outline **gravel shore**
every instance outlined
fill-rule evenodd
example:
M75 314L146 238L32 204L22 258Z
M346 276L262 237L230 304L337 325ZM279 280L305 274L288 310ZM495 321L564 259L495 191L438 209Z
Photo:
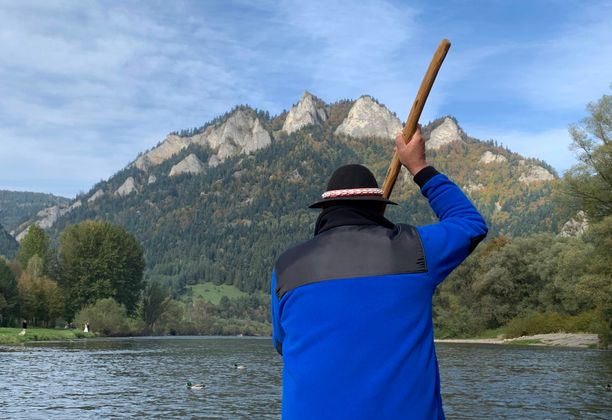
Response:
M598 340L597 334L579 333L552 333L550 334L540 334L507 339L501 338L490 338L458 339L436 339L435 343L461 343L484 344L522 344L533 345L554 346L584 348L592 348L597 346Z

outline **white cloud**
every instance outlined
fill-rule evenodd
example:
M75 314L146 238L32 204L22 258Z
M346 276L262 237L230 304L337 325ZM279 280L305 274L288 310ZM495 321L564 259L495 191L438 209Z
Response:
M87 7L75 2L21 2L11 4L3 3L0 9L0 56L8 58L0 61L0 95L3 99L0 103L0 178L5 183L15 177L33 180L37 174L42 184L51 179L73 185L71 195L120 169L140 152L158 142L168 131L199 125L230 108L242 90L233 69L222 59L223 55L216 45L222 35L211 28L206 33L206 39L195 40L205 53L200 55L188 34L190 28L171 24L166 14L158 14L147 6L125 8L122 3L88 3Z
M247 103L274 113L288 107L306 88L330 101L369 93L383 100L394 97L397 86L411 83L394 61L413 32L414 13L410 9L372 1L356 4L345 1L269 4L232 3L225 5L174 2L171 8L163 3L88 2L86 6L71 1L47 3L26 1L0 5L0 55L11 58L0 62L0 96L4 97L0 104L0 149L0 178L6 180L17 174L24 180L36 174L48 180L70 179L75 191L89 188L92 180L108 177L144 150L156 144L168 131L200 125L240 103Z
M406 117L432 53L443 35L455 41L428 101L421 121L461 112L471 120L492 121L485 127L465 128L469 134L484 138L495 138L524 155L539 157L562 171L573 162L564 125L581 119L585 103L597 99L608 87L612 53L608 27L611 7L604 2L581 8L562 25L548 27L538 39L520 43L513 39L491 40L475 26L471 16L441 21L434 6L370 0L355 2L349 0L192 2L123 2L23 1L0 4L0 81L0 183L41 190L39 185L50 185L49 192L59 192L49 180L71 195L120 169L142 151L161 141L167 132L200 125L242 102L275 113L290 107L306 88L329 102L369 93L384 103L402 119ZM521 118L534 111L540 114L530 118ZM511 20L490 24L512 25ZM546 115L546 125L537 119Z

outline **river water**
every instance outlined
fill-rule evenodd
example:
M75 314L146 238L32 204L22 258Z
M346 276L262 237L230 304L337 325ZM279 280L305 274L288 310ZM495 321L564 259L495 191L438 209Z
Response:
M268 339L244 338L186 337L170 338L99 339L56 343L32 343L25 346L0 348L0 419L131 418L276 419L280 417L281 376L282 364ZM445 410L448 418L474 419L513 418L591 418L612 419L612 391L607 391L605 385L612 382L612 353L594 350L442 343L437 345ZM188 390L185 385L188 380L207 384L205 390ZM234 369L234 363L244 365L246 369Z

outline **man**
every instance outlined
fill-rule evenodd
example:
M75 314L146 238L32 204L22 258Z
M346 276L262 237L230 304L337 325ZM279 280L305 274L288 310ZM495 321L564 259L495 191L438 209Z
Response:
M361 165L346 165L335 171L321 200L310 207L323 208L316 224L314 238L288 250L278 259L273 272L271 290L274 346L283 357L283 419L431 419L444 418L440 393L439 375L433 340L432 297L438 284L466 258L487 233L485 221L469 200L454 183L427 164L424 145L419 128L408 144L404 144L401 134L396 137L396 148L401 162L413 176L441 222L421 227L392 223L383 216L385 206L393 203L383 198L373 174Z
M22 331L18 334L24 336L27 332L28 325L27 320L23 319L22 322Z

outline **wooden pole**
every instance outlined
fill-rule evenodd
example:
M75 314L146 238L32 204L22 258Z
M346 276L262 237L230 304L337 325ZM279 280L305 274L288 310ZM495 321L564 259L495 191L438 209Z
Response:
M425 74L413 104L406 123L402 133L404 141L408 143L416 131L417 125L427 99L439 70L451 45L449 40L443 39L440 43ZM401 168L401 164L397 153L394 154L383 185L383 194L384 198L389 198L391 194Z

